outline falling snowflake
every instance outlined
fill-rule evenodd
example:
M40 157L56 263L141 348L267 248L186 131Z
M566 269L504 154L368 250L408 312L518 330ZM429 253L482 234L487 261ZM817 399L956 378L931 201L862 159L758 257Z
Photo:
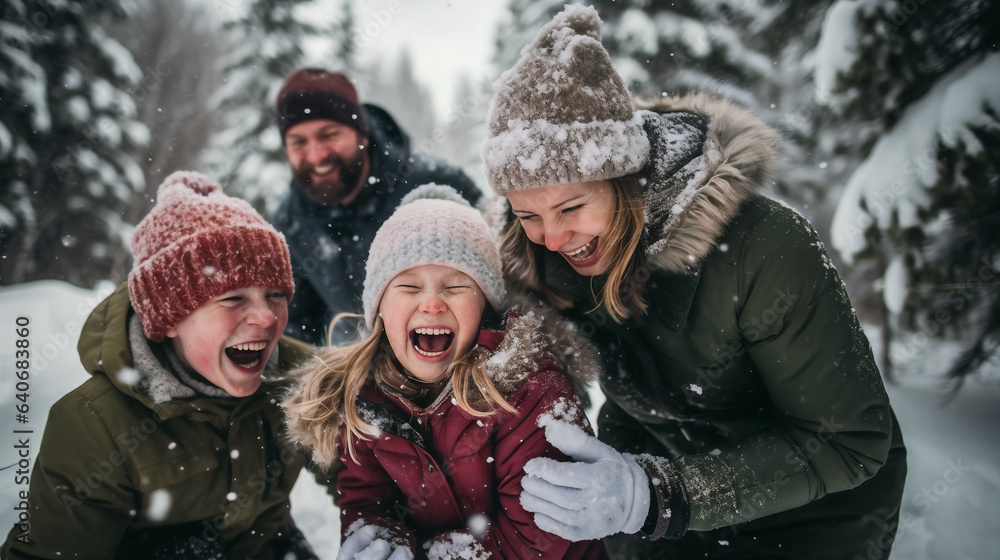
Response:
M489 524L489 518L485 515L480 513L471 516L468 520L467 525L470 531L477 539L481 539L486 534Z
M140 379L140 375L136 369L126 367L118 371L116 375L118 381L127 386L134 386Z
M172 502L170 493L164 489L159 489L152 492L149 497L149 505L146 511L146 518L151 521L157 522L162 521L166 518L171 508Z

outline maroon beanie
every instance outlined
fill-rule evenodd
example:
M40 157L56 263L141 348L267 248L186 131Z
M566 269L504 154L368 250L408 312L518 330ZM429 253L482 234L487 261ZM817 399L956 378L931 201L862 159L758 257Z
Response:
M292 72L285 80L277 96L275 107L277 123L283 142L288 129L294 125L305 121L319 119L328 119L346 124L356 129L365 136L369 136L369 123L367 115L360 103L355 89L349 79L341 73L330 72L320 69L306 68Z
M128 282L132 305L141 319L146 337L156 342L162 341L167 331L204 303L230 290L256 286L282 288L291 299L294 289L289 252L284 238L248 202L224 195L219 184L199 173L180 171L172 174L158 187L156 205L136 227L131 240L134 263Z

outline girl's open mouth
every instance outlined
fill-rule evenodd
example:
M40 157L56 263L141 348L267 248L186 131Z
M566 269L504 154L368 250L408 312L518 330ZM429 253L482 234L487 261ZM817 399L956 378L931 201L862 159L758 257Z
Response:
M263 350L267 347L267 342L249 342L238 344L225 349L226 356L236 365L242 368L251 370L257 367L260 363L263 354Z
M411 343L415 351L422 356L433 358L444 354L450 347L454 338L454 334L450 329L442 328L428 328L422 327L413 330L410 334Z

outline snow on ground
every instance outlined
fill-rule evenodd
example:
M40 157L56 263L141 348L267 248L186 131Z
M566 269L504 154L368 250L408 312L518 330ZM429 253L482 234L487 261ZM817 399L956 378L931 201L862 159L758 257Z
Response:
M996 557L1000 542L995 520L1000 509L1000 447L997 443L1000 425L1000 389L969 385L948 405L942 406L941 393L925 387L889 387L889 391L909 450L909 470L898 537L892 556L896 560L970 560ZM29 437L32 460L39 446L47 410L55 400L87 378L76 354L76 341L81 325L92 308L113 288L107 284L89 292L61 282L45 281L0 288L0 386L0 484L0 523L4 533L17 519L18 492L27 488L17 483L17 437ZM339 515L326 493L308 473L302 475L291 496L294 518L322 558L334 558L339 545ZM29 318L32 365L28 395L29 423L16 422L16 379L14 375L15 328L18 316ZM13 433L22 429L33 430L29 435Z
M1000 511L1000 447L997 443L1000 429L1000 390L966 386L950 404L942 406L941 392L920 388L904 389L890 386L889 391L908 450L908 473L897 541L892 558L904 560L931 559L977 559L996 558L1000 537L997 532L997 515Z

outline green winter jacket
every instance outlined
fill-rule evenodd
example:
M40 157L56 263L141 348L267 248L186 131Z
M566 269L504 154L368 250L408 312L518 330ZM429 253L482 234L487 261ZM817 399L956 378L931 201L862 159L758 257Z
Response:
M635 453L652 481L658 516L649 518L645 530L654 541L619 537L621 557L691 557L778 558L868 558L872 547L881 559L891 549L905 475L905 449L878 370L841 280L811 225L790 207L756 194L774 158L775 133L743 109L702 96L662 100L644 115L652 153L645 174L647 267L634 277L643 284L648 313L641 321L614 322L593 302L591 279L576 275L561 257L547 252L543 256L544 282L574 299L569 314L600 349L609 366L600 383L607 397L599 418L599 437L619 450ZM592 289L599 293L605 278L595 277Z
M272 558L289 547L286 536L296 531L290 515L289 494L307 458L282 444L282 413L277 404L281 387L266 380L254 395L244 398L166 398L146 372L133 369L133 353L127 328L133 313L124 283L93 311L82 330L78 346L82 362L92 377L53 405L29 482L29 533L13 528L4 547L4 558L122 558L201 557L222 550L227 558L262 560ZM279 343L277 369L283 373L312 353L304 344L284 336ZM274 374L274 359L268 370Z

